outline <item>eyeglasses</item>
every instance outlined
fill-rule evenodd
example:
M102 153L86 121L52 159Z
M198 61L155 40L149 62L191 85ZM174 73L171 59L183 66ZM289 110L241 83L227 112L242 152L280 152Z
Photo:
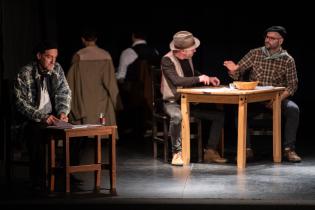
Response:
M269 39L269 40L273 41L281 39L281 37L277 37L265 36L265 39Z

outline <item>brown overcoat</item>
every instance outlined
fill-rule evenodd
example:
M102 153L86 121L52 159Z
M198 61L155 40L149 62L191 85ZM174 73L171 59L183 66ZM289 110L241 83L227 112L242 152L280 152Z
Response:
M117 83L115 76L115 72L111 57L105 50L97 47L86 47L76 53L73 59L73 62L67 74L67 78L70 88L72 91L72 97L70 119L77 122L84 124L90 123L94 124L99 122L99 114L104 112L107 125L116 125L116 111L122 109L122 106Z

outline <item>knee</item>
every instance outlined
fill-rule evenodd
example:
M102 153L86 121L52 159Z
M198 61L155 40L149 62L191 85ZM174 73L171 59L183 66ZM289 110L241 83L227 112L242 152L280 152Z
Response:
M180 124L182 120L182 118L181 113L175 113L177 114L173 114L171 117L171 122L174 124Z
M286 108L286 112L285 110L287 116L294 117L292 118L298 119L300 114L300 110L298 106L294 103L289 103Z

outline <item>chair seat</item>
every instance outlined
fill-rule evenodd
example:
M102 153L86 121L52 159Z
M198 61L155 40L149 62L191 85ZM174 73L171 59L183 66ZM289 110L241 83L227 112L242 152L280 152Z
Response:
M159 112L158 114L154 112L153 115L153 129L152 127L153 135L153 142L154 158L156 159L158 155L157 154L157 143L160 143L164 145L164 162L168 162L170 150L169 145L170 138L169 131L169 116L164 113ZM190 118L190 123L195 124L197 128L195 133L193 132L190 133L190 138L191 140L195 140L197 141L198 153L198 162L202 162L203 151L202 150L202 135L201 124L201 120L192 116Z
M272 114L268 113L254 113L252 118L250 119L249 120L249 134L255 136L267 135L271 135L273 134L272 121Z

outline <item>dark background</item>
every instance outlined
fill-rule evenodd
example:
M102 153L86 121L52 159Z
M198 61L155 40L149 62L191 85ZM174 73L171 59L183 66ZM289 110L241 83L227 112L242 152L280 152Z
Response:
M0 0L1 18L0 40L1 106L6 105L7 81L12 81L19 68L27 63L32 57L32 50L35 44L41 39L56 39L59 44L59 55L58 60L67 72L73 53L81 48L80 33L86 27L93 28L99 32L99 46L109 51L113 58L115 64L117 68L120 52L131 44L131 31L135 28L140 28L147 32L149 44L157 48L161 55L169 51L168 47L174 33L180 30L188 30L201 40L201 45L194 57L195 66L202 72L219 77L224 85L230 81L222 64L227 58L237 62L249 49L263 46L263 31L271 25L282 25L286 27L288 32L288 37L285 41L284 47L295 58L299 77L299 88L294 98L301 110L301 121L298 135L302 137L312 136L312 121L314 117L313 105L314 101L314 67L313 63L315 58L314 45L314 25L315 14L311 6L299 1L292 3L268 1L256 1L247 5L237 2L220 1L215 4L210 2L205 6L200 4L196 1L184 2L173 2L171 7L167 5L171 2L149 2L145 4L138 4L134 1L126 6L126 2L111 2L98 0L80 1L52 0L48 1L32 0ZM309 141L307 137L302 141Z

